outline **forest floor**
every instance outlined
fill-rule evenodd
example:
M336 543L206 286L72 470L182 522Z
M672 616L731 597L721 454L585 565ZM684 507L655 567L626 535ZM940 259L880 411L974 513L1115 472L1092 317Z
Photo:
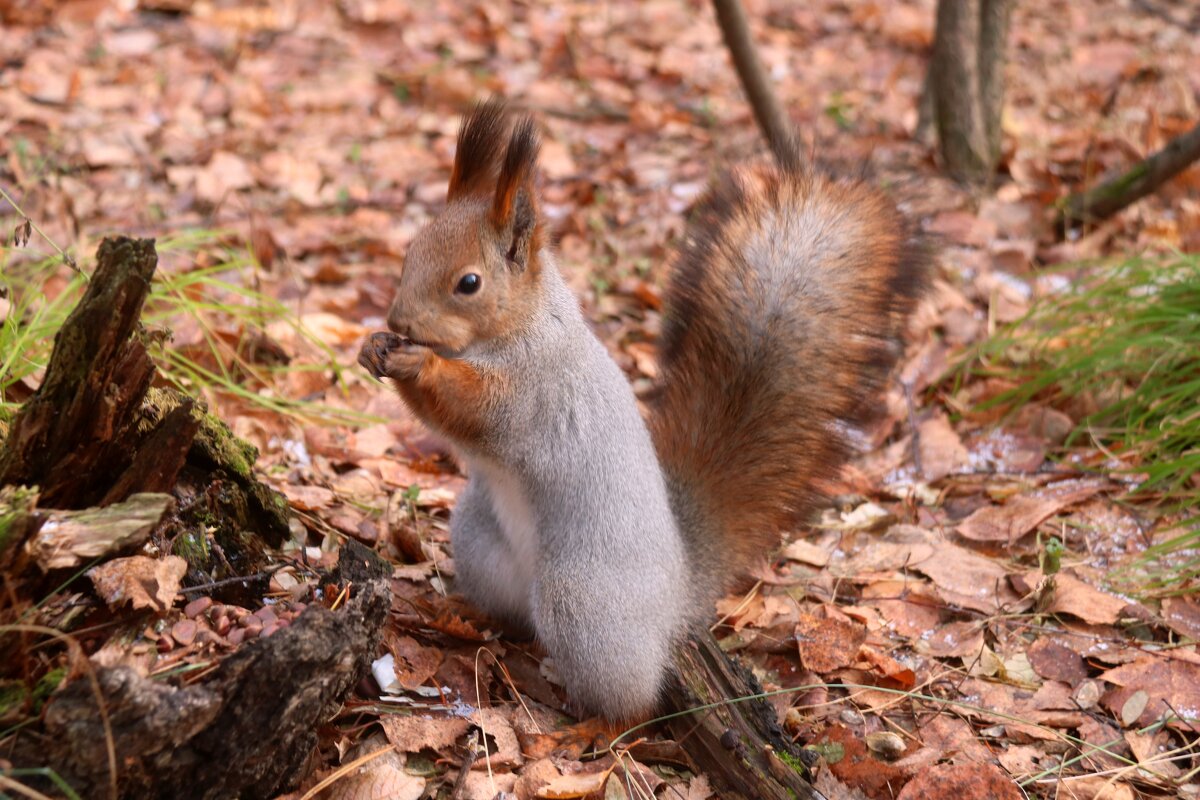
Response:
M153 320L174 335L167 349L227 380L183 381L260 452L258 467L299 513L310 557L332 561L344 536L364 541L393 562L393 624L384 639L397 673L389 703L365 683L323 738L303 793L344 764L390 741L402 758L344 773L322 797L417 796L455 778L474 707L483 707L496 752L469 773L463 796L582 796L714 797L709 781L667 758L636 768L624 753L624 781L608 781L614 757L580 758L592 742L565 715L564 695L534 644L498 638L445 592L454 571L446 520L463 481L446 450L353 361L363 336L381 328L406 244L443 203L459 118L475 99L495 93L536 114L544 132L541 193L563 269L604 342L640 392L654 379L661 287L689 208L721 165L763 157L764 149L706 3L675 0L540 3L385 0L222 2L0 1L0 184L54 245L72 252L85 270L100 238L113 232L160 238L160 275L178 278L216 265L219 279L181 290L201 312ZM1200 607L1194 595L1157 597L1133 559L1178 532L1177 518L1146 501L1128 502L1131 463L1087 439L1063 444L1079 415L1035 400L1010 416L975 405L1006 387L1001 379L955 378L954 366L978 343L1069 284L1058 265L1111 256L1200 251L1200 169L1193 168L1132 209L1062 242L1050 227L1055 201L1156 150L1200 116L1200 21L1181 3L1090 0L1018 4L1012 28L1002 173L993 192L975 195L940 176L932 147L913 138L933 27L933 2L746 0L761 54L810 153L888 185L939 246L937 284L911 325L910 348L869 451L838 478L839 493L816 527L796 531L745 591L712 609L713 632L752 667L771 699L787 732L823 754L818 784L828 797L951 797L937 776L978 777L972 764L1012 778L1012 796L1089 798L1200 797ZM51 299L69 288L71 271L45 262L56 250L36 233L24 248L5 248L0 262L11 276L41 270L23 289ZM181 602L132 660L201 661L236 647L167 634L186 617ZM1050 536L1065 545L1052 588L1045 581ZM18 403L38 385L36 370L5 392ZM256 297L272 298L285 313L257 319ZM0 200L4 236L22 221ZM82 639L90 653L106 645L100 632ZM19 301L0 297L0 319Z

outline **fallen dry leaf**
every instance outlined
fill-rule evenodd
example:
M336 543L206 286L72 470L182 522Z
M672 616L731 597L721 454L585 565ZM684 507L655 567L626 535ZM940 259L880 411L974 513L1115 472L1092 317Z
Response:
M1104 488L1104 482L1064 481L1033 494L1017 495L1001 505L990 505L982 507L957 526L957 530L963 537L976 541L1012 543L1032 531L1042 522L1066 508L1094 495Z
M1134 800L1138 796L1129 784L1114 777L1096 776L1082 776L1060 779L1057 785L1057 795L1060 800Z
M1170 597L1163 600L1161 610L1163 619L1167 626L1180 635L1188 639L1200 641L1200 602L1194 597Z
M385 635L385 643L394 660L394 671L397 682L406 689L412 689L423 685L435 674L443 659L442 649L422 645L410 636L398 636L389 630Z
M398 713L380 715L380 723L388 740L401 752L406 753L418 752L427 748L440 751L451 746L470 729L471 723L466 719L459 717L425 715L417 713L407 714Z
M1082 657L1075 651L1049 638L1042 637L1035 641L1028 649L1028 657L1031 665L1036 673L1043 678L1054 681L1061 681L1075 686L1087 678L1088 673Z
M563 775L553 779L539 789L536 796L550 800L572 800L576 798L583 798L602 790L610 774L608 770L600 772L568 775Z
M1023 800L1023 796L1014 781L992 764L940 764L921 771L907 783L897 796L897 800Z
M110 608L115 610L128 602L135 609L149 608L161 612L170 608L178 591L181 580L188 570L187 560L177 556L169 555L159 559L142 556L114 559L91 569L87 573L97 592Z
M936 545L936 556L913 564L912 568L926 575L931 579L946 602L966 608L989 613L1002 609L1016 610L1023 602L1008 584L1008 573L1000 564L993 560L955 545L944 542Z
M796 626L795 631L801 663L808 669L819 674L826 673L853 663L867 635L867 630L864 625L836 618L819 618L809 614L802 614Z
M1129 604L1127 601L1096 589L1068 572L1060 572L1053 576L1053 590L1044 608L1049 613L1058 613L1069 614L1091 624L1111 624L1116 622ZM1026 582L1037 581L1040 577L1040 573L1032 572L1025 575Z
M1200 707L1200 664L1150 654L1133 662L1116 667L1101 674L1100 678L1118 687L1105 695L1102 701L1104 705L1119 715L1126 704L1138 691L1145 691L1149 701L1141 714L1131 723L1143 727L1150 724L1164 714L1173 714L1172 708L1182 714L1195 714ZM1173 724L1185 726L1183 722L1177 721Z
M918 427L919 437L918 451L920 455L923 477L926 481L933 482L962 469L969 464L970 454L958 435L951 426L945 414L939 413L920 423Z

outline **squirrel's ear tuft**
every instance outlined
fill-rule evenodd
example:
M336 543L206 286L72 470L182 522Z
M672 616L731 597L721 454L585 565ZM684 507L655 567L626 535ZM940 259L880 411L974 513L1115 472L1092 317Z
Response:
M534 184L540 142L535 122L526 115L514 124L497 180L491 212L491 221L495 228L509 244L507 259L516 266L524 270L539 245L540 230Z
M448 201L474 194L485 194L490 191L497 172L508 128L508 116L503 100L493 99L488 101L477 103L469 115L464 118L459 130L455 158L447 196Z

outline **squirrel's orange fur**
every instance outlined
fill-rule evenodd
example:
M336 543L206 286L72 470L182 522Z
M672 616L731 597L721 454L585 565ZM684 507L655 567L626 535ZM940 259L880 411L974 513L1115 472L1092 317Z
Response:
M836 180L812 169L756 168L727 173L697 207L665 292L665 323L658 391L652 402L650 425L658 453L674 492L673 504L694 557L718 586L779 545L779 533L804 521L818 499L820 482L835 475L852 451L851 430L869 423L899 352L901 328L925 284L928 259L906 220L886 196L858 180Z
M868 423L899 349L900 330L923 285L928 264L903 217L885 196L860 181L837 181L814 170L742 169L723 178L698 207L666 290L661 379L645 421L627 381L596 339L544 244L533 179L539 143L532 119L509 123L500 104L478 106L462 127L446 207L411 243L388 322L391 332L373 334L359 358L374 375L390 377L413 412L456 444L470 477L450 520L459 588L483 611L537 633L575 700L611 719L641 719L655 710L677 639L706 618L713 599L736 573L777 545L779 534L812 512L822 481L833 476L851 452L852 430Z

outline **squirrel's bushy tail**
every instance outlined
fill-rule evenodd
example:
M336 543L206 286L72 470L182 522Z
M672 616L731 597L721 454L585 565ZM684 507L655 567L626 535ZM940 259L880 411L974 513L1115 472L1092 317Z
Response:
M767 169L737 171L724 177L697 209L667 286L660 386L652 401L651 430L673 494L672 500L700 582L718 589L745 567L777 546L779 532L805 519L819 498L821 481L834 476L853 451L853 431L870 422L881 401L886 379L901 352L903 325L927 280L928 258L903 215L885 195L860 181L833 179L812 171Z

